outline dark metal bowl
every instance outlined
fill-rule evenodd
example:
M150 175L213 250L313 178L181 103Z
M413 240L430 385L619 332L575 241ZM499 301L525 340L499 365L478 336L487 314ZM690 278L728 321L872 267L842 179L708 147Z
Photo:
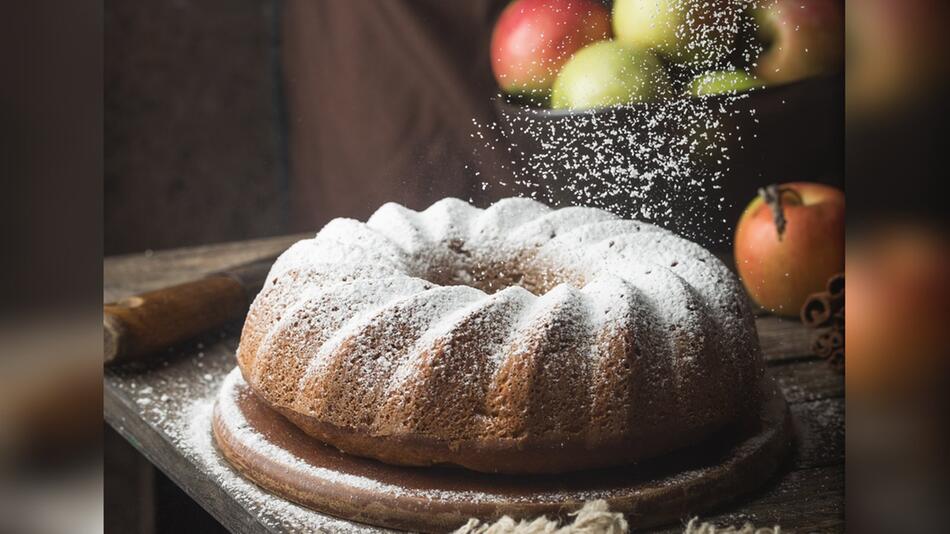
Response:
M735 110L719 127L742 134L741 148L736 139L729 141L729 169L718 182L722 188L715 195L725 197L724 207L716 209L720 212L707 214L706 224L717 226L702 232L686 232L707 246L721 246L730 242L734 226L741 212L760 187L772 183L794 181L815 181L843 187L844 131L844 88L843 75L816 78L752 91L743 99L730 99L726 95L706 96L695 104L715 107L728 104ZM577 117L602 117L615 125L628 123L632 134L646 138L657 133L656 126L650 129L643 127L644 116L652 112L650 104L580 111L545 109L515 102L506 97L496 97L494 102L506 139L528 158L543 150L542 143L550 142L538 130L546 130L562 136L570 128L591 129L601 127L593 120L576 121ZM556 168L547 179L566 184L575 179L576 169ZM527 120L545 126L528 135L520 126ZM643 201L620 197L611 200L623 211L624 204ZM698 209L685 198L678 206L681 210ZM562 204L577 203L576 199L564 198ZM558 189L558 185L548 184L548 189ZM676 232L685 230L669 224Z

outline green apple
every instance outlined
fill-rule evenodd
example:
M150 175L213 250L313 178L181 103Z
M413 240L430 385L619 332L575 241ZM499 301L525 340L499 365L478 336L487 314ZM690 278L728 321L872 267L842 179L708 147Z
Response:
M729 0L616 0L613 5L612 21L616 39L628 45L651 50L677 63L710 68L734 50L736 38L744 12L740 2Z
M587 109L655 100L670 93L670 81L659 60L649 52L625 46L615 41L601 41L589 45L575 54L561 70L553 85L551 107L557 109Z
M761 81L748 73L740 70L732 70L730 71L714 71L701 74L695 77L689 85L689 93L695 96L700 96L729 93L737 93L764 86Z

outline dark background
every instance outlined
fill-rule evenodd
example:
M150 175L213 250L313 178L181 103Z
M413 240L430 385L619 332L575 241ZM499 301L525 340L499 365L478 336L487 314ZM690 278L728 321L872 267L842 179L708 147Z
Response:
M420 209L447 195L476 200L475 171L487 176L495 164L492 154L472 156L472 119L485 124L496 119L489 97L496 92L487 54L492 25L505 0L382 2L316 2L305 0L177 0L166 2L111 1L105 4L104 226L105 255L314 230L337 216L364 218L388 200Z
M277 28L280 7L275 0L173 0L165 2L110 1L105 3L104 95L104 243L105 255L278 234L288 231L286 204L288 200L286 146L282 131Z

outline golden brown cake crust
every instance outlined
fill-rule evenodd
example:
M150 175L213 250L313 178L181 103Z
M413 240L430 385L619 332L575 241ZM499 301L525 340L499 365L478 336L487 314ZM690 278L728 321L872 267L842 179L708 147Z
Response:
M257 396L311 435L348 453L406 465L454 464L480 471L514 473L554 473L635 462L696 442L755 408L762 365L752 316L734 275L708 251L667 231L591 208L552 209L528 199L508 199L482 211L456 199L446 199L420 213L389 203L366 222L335 219L313 239L299 242L277 260L245 323L237 358L243 375Z
M366 431L338 427L284 408L269 405L308 434L349 454L376 459L393 465L426 466L445 464L454 465L482 472L516 474L536 474L583 470L631 463L690 445L711 434L723 425L695 426L684 430L682 425L673 422L665 429L657 429L651 434L612 443L602 443L592 448L580 440L560 441L501 438L447 442L416 435L373 436Z

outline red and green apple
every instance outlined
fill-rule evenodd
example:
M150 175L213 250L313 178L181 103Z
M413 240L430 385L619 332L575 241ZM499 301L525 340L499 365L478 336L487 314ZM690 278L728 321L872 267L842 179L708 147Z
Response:
M674 62L709 68L733 51L744 10L742 3L734 0L616 0L613 5L613 28L617 39L631 46L648 49Z
M507 94L524 95L542 99L547 97L555 78L563 65L574 53L592 42L610 38L611 34L609 13L602 3L595 0L516 0L506 7L497 22L492 35L490 56L492 70L499 85Z
M818 183L797 182L780 185L770 204L761 195L750 203L742 215L737 227L734 248L737 269L748 292L756 303L775 314L786 316L798 316L802 305L811 293L823 291L830 276L844 271L845 255L845 195L839 189ZM784 216L784 228L777 221L776 209Z
M554 84L550 107L557 109L588 109L655 100L670 93L670 81L659 60L647 51L626 46L614 41L601 41L590 45L575 54L562 69Z

